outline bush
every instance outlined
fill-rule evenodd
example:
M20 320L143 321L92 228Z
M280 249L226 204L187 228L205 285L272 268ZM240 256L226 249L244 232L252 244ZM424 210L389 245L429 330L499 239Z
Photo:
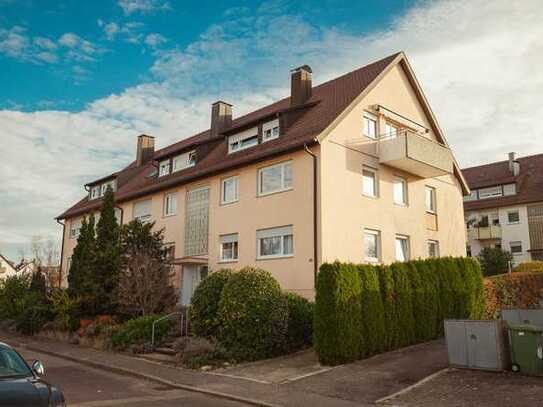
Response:
M253 360L278 355L284 350L287 327L288 310L287 303L278 283L268 272L247 267L232 275L224 286L219 304L219 318L223 322L218 334L220 341L236 360Z
M115 348L124 349L131 345L140 344L147 342L151 342L152 330L152 323L161 317L154 314L129 320L120 326L112 335L112 343ZM161 341L169 332L172 328L174 322L170 320L163 320L155 325L155 343Z
M288 309L288 320L287 337L286 341L287 347L290 351L299 349L312 344L313 328L313 319L314 305L315 304L300 296L292 293L286 293L285 297L287 301Z
M314 344L320 361L325 364L338 364L353 361L359 358L362 348L362 324L361 285L359 276L355 265L336 262L332 264L323 264L317 277L317 286L314 325Z
M537 272L532 273L517 273L494 276L485 279L484 284L486 303L485 317L492 319L499 318L500 310L506 308L535 308L539 307L539 302L543 297L543 273Z
M499 248L483 248L477 257L480 263L484 276L489 276L501 274L508 271L509 263L513 261L513 257L511 253L503 250Z
M323 264L318 275L314 327L315 348L322 363L335 364L347 362L385 350L392 349L439 337L443 331L443 320L447 318L480 319L484 309L483 280L479 264L471 258L446 258L420 260L383 266L355 265L341 263Z
M513 272L543 272L543 262L541 261L533 261L529 262L525 262L520 264L513 269Z
M27 307L29 289L30 285L30 276L28 275L23 274L19 275L11 276L0 282L0 319L17 319Z
M195 335L206 338L213 338L217 337L218 331L221 324L218 314L219 304L221 298L221 294L224 286L232 274L231 270L223 269L211 273L200 283L194 293L192 298L190 311L191 327Z
M42 329L43 325L53 319L54 315L50 308L46 305L38 302L37 304L27 307L19 316L16 321L16 327L18 331L26 335L33 335L37 333Z
M62 290L58 289L51 292L48 297L52 311L55 315L58 322L58 327L62 330L73 332L79 327L79 300L70 296L67 290Z

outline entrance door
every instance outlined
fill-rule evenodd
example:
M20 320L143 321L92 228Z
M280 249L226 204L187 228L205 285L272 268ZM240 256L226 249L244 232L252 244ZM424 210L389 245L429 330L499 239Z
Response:
M183 266L181 294L181 305L187 306L190 305L191 299L194 292L201 280L207 276L208 267L200 265L189 265L191 264Z

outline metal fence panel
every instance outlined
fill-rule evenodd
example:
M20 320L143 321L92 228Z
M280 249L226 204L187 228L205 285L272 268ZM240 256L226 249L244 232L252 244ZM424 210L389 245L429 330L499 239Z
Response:
M468 366L468 351L465 340L466 334L466 328L463 321L456 321L450 320L445 322L445 335L447 347L449 363L452 365L463 366Z
M505 309L501 311L502 319L508 323L517 324L530 324L538 326L543 328L543 309Z

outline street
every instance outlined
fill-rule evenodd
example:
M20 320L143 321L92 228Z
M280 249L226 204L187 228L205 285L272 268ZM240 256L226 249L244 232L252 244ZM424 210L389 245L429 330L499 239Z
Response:
M238 407L245 406L245 404L209 396L204 394L186 391L163 385L139 379L103 371L80 364L44 354L23 349L17 349L30 365L33 360L39 359L45 364L45 379L63 390L69 407L90 407L113 406L125 407L170 406L188 406L207 407L215 406Z

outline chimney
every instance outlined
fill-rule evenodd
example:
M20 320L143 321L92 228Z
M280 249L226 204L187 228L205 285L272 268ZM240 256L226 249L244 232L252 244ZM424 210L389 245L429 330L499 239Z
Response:
M211 117L211 137L217 136L232 125L232 105L222 101L218 101L212 104Z
M138 167L143 165L152 159L154 154L154 137L146 135L138 135L137 147L136 166Z
M296 106L304 104L311 96L312 92L312 70L308 65L304 65L291 71L291 106Z
M518 176L520 172L520 163L514 159L516 158L516 152L510 152L508 155L508 164L509 170L514 176Z

